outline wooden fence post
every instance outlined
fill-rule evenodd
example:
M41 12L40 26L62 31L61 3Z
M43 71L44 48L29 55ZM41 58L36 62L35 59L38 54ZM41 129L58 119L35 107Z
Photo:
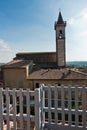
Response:
M20 129L23 130L24 129L23 118L23 98L22 91L24 90L20 89L19 94L20 92L19 100L20 98Z
M3 130L3 95L2 94L3 90L4 89L0 88L0 130Z
M14 130L17 129L16 116L16 112L17 114L16 109L16 90L17 89L13 88L13 94L12 92L13 100L13 109L14 107L13 112L14 116L13 121L13 123L14 127L13 125L14 129Z
M36 129L35 127L36 130L41 130L41 119L40 110L41 112L40 103L40 89L35 89L35 125Z
M9 109L10 99L9 92L9 88L6 88L6 103L7 113L6 117L7 125L7 130L10 130L10 126L9 113Z
M29 91L31 90L27 89L26 95L27 103L27 130L30 130L30 95Z
M44 101L45 103L44 99L45 101L44 92L44 84L41 84L40 87L40 97L41 101L40 105L41 109L41 130L43 130L44 126L45 118L45 112L43 110L45 104Z

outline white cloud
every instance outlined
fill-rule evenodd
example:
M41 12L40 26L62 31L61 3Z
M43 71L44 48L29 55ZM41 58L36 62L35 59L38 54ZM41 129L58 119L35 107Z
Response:
M81 15L84 20L87 20L87 9L83 9L85 10L82 10Z
M12 51L8 44L2 39L0 39L0 51L10 51L11 52Z
M16 51L15 53L15 50L11 49L11 47L2 39L0 39L0 64L1 62L5 63L11 60L12 60L12 59L15 55Z
M75 23L75 19L73 18L72 18L68 20L68 24L73 25Z
M87 24L87 9L85 9L83 10L78 14L74 15L73 17L68 20L68 24L72 25L76 25L77 27L81 25L82 23L84 27L85 24Z
M83 31L77 34L81 37L85 37L87 40L86 36L87 38L87 30L83 30Z
M68 24L70 25L70 29L72 29L70 31L72 35L72 39L75 39L77 43L81 44L79 43L83 41L84 42L86 42L87 40L87 9L85 9L83 10L78 14L77 14L73 17L68 20Z
M83 17L86 21L87 19L87 13L86 11L83 15Z

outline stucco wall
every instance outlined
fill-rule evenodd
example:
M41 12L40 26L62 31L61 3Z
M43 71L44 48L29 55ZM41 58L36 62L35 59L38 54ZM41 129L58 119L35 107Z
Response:
M29 85L32 89L32 85L34 90L37 86L36 85L38 82L40 86L40 84L51 85L69 85L67 86L71 85L75 85L73 86L79 85L80 87L80 85L82 86L86 85L87 87L87 80L84 79L80 80L70 80L72 79L68 80L54 80L56 79L52 80L46 80L48 79L44 80L30 80L28 79L30 84Z
M20 68L16 68L14 69L4 69L4 78L5 86L10 87L14 87L19 88L20 87L27 86L26 77L26 68L18 69Z

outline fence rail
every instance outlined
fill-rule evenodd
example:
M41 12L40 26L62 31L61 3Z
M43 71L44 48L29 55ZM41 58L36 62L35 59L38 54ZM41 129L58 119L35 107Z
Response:
M52 85L47 86L41 85L40 88L36 89L34 90L36 91L32 91L28 89L25 90L21 89L18 90L14 88L14 89L10 90L12 89L6 88L7 89L0 88L0 130L4 130L4 125L5 121L6 123L7 130L11 130L10 125L10 120L13 124L13 129L16 130L18 129L23 130L31 130L32 128L32 122L34 127L35 125L35 130L58 130L56 129L65 130L63 129L70 130L68 129L75 130L87 130L87 87L83 86L84 87L76 86L50 86Z

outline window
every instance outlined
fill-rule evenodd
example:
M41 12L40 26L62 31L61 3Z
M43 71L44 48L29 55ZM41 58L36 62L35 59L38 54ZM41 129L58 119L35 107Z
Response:
M59 38L62 38L62 30L59 30Z
M39 88L39 83L36 83L36 88Z
M58 82L58 86L61 86L60 82L59 84Z

